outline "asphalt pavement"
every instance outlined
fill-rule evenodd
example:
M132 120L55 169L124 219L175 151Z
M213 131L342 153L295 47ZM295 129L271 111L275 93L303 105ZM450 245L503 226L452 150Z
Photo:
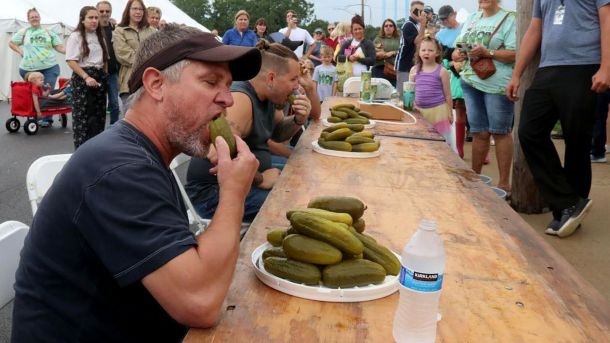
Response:
M0 222L15 220L31 225L32 215L26 188L26 176L29 165L38 158L45 155L71 153L74 151L71 126L71 115L68 113L68 127L64 129L59 123L59 116L55 116L54 126L50 128L40 128L37 134L30 136L25 133L23 129L24 117L18 117L21 123L21 127L17 133L9 133L5 127L6 120L10 118L10 102L0 102L0 141Z

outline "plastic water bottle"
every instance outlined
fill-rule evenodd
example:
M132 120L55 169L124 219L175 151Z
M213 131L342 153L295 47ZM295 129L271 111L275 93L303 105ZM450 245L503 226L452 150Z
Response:
M435 222L422 219L416 232L405 247L402 254L401 269L399 280L400 284L399 289L400 293L399 302L395 315L393 326L393 337L398 343L425 342L435 342L438 308L442 285L444 267L446 258L441 237L437 234Z

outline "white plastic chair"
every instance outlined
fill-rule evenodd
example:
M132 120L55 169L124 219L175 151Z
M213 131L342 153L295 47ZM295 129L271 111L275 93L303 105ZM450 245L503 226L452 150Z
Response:
M187 208L187 214L189 217L189 224L196 224L199 230L194 234L198 235L204 231L209 225L211 221L210 219L205 219L200 217L196 211L186 191L178 174L177 169L182 165L190 161L191 157L185 154L181 153L173 159L170 164L170 168L177 182L182 196L185 204ZM251 223L246 222L242 222L240 230L240 238L243 238L249 227Z
M174 177L176 180L184 202L187 208L187 214L189 218L189 224L196 224L198 228L197 235L201 233L206 229L210 222L210 220L201 218L197 213L186 191L178 174L177 169L181 166L190 161L191 157L185 154L181 153L172 160L170 164L170 168Z
M17 221L8 221L0 224L0 309L14 298L14 290L13 285L15 281L15 275L20 259L20 252L23 246L25 237L29 229L27 225Z
M30 202L32 209L32 214L35 215L40 202L52 184L54 179L72 155L70 154L61 154L57 155L51 155L40 157L31 164L28 170L26 178L26 185Z

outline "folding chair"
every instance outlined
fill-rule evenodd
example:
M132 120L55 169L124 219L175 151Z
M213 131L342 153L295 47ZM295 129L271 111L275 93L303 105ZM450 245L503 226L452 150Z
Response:
M33 215L35 215L40 202L58 174L71 156L71 154L60 154L58 155L49 155L41 157L34 161L29 167L26 178L26 185Z
M190 161L191 157L182 153L175 157L170 164L170 168L177 182L182 196L185 204L187 207L187 214L189 217L189 224L196 224L198 228L197 232L194 234L198 235L204 231L209 225L211 221L210 219L205 219L200 217L196 211L189 197L185 190L177 170L179 167L185 164ZM240 229L240 240L244 236L248 229L251 223L243 222Z
M190 161L191 157L185 154L181 153L172 160L170 164L170 168L174 177L176 180L181 194L184 202L187 208L187 214L189 218L189 224L196 224L198 229L196 235L200 234L206 229L210 222L210 220L201 218L197 213L184 187L177 170L179 167L185 164Z
M27 225L17 221L8 221L0 224L0 309L14 298L14 290L13 285L15 282L15 275L20 259L20 252L23 246L25 237L29 229Z

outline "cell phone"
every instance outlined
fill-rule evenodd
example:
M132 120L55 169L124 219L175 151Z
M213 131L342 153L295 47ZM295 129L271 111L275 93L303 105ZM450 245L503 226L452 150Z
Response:
M421 11L420 9L416 8L413 12L413 13L415 16L419 16Z
M297 23L298 22L298 18L297 17L293 17L292 20L292 22Z

